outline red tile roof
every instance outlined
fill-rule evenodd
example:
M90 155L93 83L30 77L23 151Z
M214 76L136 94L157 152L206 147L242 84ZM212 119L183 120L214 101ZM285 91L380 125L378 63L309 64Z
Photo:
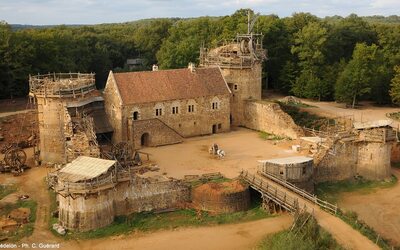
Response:
M153 102L159 102L180 99L190 99L205 96L210 96L230 94L229 90L219 69L220 68L196 68L194 72L189 69L182 69L151 71L135 72L119 73L114 73L114 77L124 105Z

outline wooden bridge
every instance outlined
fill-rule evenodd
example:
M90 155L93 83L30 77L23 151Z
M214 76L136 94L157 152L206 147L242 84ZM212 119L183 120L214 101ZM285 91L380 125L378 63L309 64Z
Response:
M336 216L338 210L337 206L329 203L318 198L314 195L307 192L286 181L277 178L269 174L259 172L255 174L250 173L247 171L242 171L240 177L250 185L254 189L261 193L263 200L267 202L271 201L292 213L302 210L313 214L319 225L327 231L346 249L380 249L379 247L366 237Z

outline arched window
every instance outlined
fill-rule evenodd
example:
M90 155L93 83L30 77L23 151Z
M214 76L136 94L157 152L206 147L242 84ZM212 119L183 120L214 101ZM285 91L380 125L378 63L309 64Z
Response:
M131 116L132 120L139 120L141 118L140 115L140 111L138 107L134 107L131 111Z
M196 101L192 100L189 100L187 104L187 109L188 113L192 113L196 112Z
M211 107L212 110L216 110L220 109L220 100L216 97L215 96L212 100Z
M164 113L164 107L163 105L159 103L160 104L156 104L155 107L155 113L154 113L156 117L159 117L163 115Z

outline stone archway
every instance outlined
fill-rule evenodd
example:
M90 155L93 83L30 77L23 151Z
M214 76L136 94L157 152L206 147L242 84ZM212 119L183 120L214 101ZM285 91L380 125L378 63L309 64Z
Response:
M142 134L141 139L141 146L144 147L148 147L150 144L150 137L149 133L145 132L147 133Z

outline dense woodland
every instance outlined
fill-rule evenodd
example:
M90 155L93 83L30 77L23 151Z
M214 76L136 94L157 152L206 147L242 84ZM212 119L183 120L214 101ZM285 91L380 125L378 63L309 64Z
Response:
M344 18L336 16L321 19L309 13L296 13L289 17L283 18L273 15L260 15L256 23L255 31L264 34L263 43L268 52L268 59L264 64L263 76L264 80L264 88L273 88L287 94L320 100L335 100L353 105L362 100L370 100L379 104L400 103L400 44L400 16L380 17L359 17L354 14ZM202 17L190 19L153 19L117 24L103 24L87 26L69 26L35 27L11 26L4 22L0 22L0 99L27 95L28 74L55 72L95 72L98 88L103 87L109 71L127 71L125 64L127 58L145 58L144 69L150 69L151 65L157 63L162 69L186 67L189 62L198 62L199 50L200 46L211 47L234 38L236 34L247 31L247 10L242 9L229 16L219 17Z

